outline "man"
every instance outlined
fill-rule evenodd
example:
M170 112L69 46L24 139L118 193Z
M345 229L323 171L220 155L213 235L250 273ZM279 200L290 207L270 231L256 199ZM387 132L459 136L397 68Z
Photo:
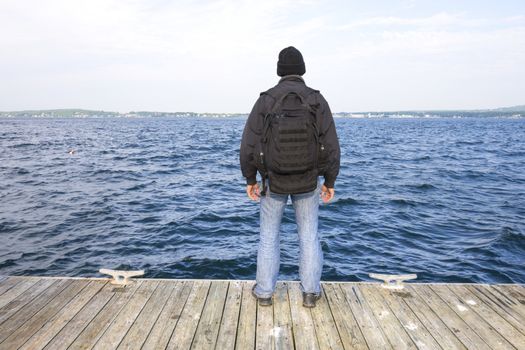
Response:
M280 263L279 230L286 203L290 195L294 207L299 237L300 255L299 262L300 288L303 293L303 306L308 307L315 307L317 300L322 296L320 283L323 261L323 254L318 233L318 220L319 194L325 203L330 201L334 196L334 186L339 170L340 149L333 119L328 103L319 92L306 86L302 76L305 72L305 66L302 55L295 47L287 47L280 52L277 67L277 73L281 78L276 86L261 94L249 116L243 132L240 153L241 171L247 182L246 193L254 201L260 200L260 238L257 261L256 283L252 292L261 306L272 305L272 296L276 286ZM283 149L300 150L299 156L279 155L275 149L284 152ZM282 142L284 136L290 142L287 148L280 144L274 147L274 151L268 151L269 143ZM263 180L263 189L257 184L256 177L258 169ZM298 120L302 120L301 129L296 126L285 128ZM318 176L324 176L324 184L319 187ZM276 171L277 166L294 171ZM286 112L282 112L290 103L295 105ZM290 113L298 113L296 118L290 118ZM306 144L300 144L298 140L308 140ZM277 164L275 159L280 157L281 163ZM297 169L304 169L303 174ZM281 164L287 161L291 164Z

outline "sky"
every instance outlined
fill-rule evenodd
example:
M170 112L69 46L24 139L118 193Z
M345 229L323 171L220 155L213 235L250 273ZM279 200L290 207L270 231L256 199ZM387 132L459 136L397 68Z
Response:
M0 0L0 111L39 109L79 108L125 112L132 111L177 111L239 113L249 112L259 94L277 83L276 66L279 50L292 45L302 52L306 66L305 82L322 92L334 112L461 109L482 109L525 104L525 1L448 1L389 0L381 1L339 1L279 0L251 1L84 0Z

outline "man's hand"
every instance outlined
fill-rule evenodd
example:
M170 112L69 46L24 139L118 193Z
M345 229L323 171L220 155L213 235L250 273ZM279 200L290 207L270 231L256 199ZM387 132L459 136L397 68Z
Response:
M330 188L326 187L323 183L321 190L321 197L324 203L327 203L334 198L335 192L334 188Z
M253 185L247 185L246 190L247 194L249 198L255 201L258 201L260 197L260 191L259 186L257 183Z

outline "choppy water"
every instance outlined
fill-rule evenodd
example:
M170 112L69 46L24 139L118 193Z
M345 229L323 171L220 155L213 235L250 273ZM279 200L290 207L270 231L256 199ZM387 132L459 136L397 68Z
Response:
M146 269L147 277L251 279L255 278L258 235L258 207L246 198L238 164L238 148L245 119L189 119L0 119L0 274L94 276L100 267ZM478 282L525 282L525 119L336 119L342 150L342 165L334 202L321 208L320 228L325 261L322 280L364 280L369 272L417 273L421 281ZM288 207L283 222L281 240L281 279L297 279L298 247L292 208Z

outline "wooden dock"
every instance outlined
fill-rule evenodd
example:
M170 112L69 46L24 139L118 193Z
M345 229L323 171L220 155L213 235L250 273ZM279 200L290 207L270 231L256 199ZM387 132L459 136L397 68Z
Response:
M323 282L324 295L313 310L304 308L298 282L279 282L272 307L259 307L251 294L254 281L137 279L134 283L125 287L114 287L107 279L10 276L0 278L0 349L256 349L525 349L525 287L521 285L441 284L409 284L401 291L387 290L374 283L355 283Z

